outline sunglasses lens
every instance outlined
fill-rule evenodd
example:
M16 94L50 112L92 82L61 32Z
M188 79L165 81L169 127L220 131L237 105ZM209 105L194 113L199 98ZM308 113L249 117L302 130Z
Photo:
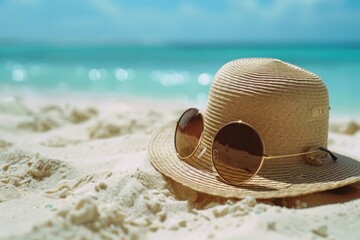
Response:
M187 157L191 155L196 149L200 140L201 135L203 130L203 117L201 113L200 113L198 109L191 108L184 112L180 118L178 122L175 134L175 147L178 154L182 157Z
M234 185L239 185L253 177L257 172L261 165L263 156L263 143L258 133L253 128L246 124L238 122L234 123L231 123L223 127L216 135L214 139L212 151L213 161L214 166L219 175L228 183Z

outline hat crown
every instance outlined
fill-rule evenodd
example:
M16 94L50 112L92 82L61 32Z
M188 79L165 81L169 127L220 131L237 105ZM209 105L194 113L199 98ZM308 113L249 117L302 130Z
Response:
M316 146L327 146L329 109L329 104L327 88L318 76L301 68L276 59L253 58L234 60L224 65L216 74L210 88L208 103L204 112L205 122L205 134L204 145L210 150L212 140L219 129L229 122L241 120L252 125L260 133L265 146L265 155L279 155L303 152Z

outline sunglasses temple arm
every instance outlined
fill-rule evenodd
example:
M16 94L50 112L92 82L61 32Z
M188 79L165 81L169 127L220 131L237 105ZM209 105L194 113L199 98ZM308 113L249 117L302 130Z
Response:
M333 153L331 151L324 147L319 147L319 150L323 151L329 154L333 160L334 161L336 161L338 157Z
M280 158L293 157L305 155L315 153L322 151L328 153L330 155L334 162L337 160L337 156L334 154L329 150L323 147L319 147L318 150L315 150L302 153L292 154L284 155L274 156L270 156L264 155L264 159L275 159Z

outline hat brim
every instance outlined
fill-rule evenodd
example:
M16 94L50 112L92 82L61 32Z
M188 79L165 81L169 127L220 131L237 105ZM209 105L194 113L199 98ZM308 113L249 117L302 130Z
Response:
M198 164L199 160L195 156L185 161L178 158L174 146L174 135L176 126L176 122L170 122L154 132L150 138L147 147L148 158L153 166L161 173L177 182L200 192L216 196L228 198L237 198L241 199L247 196L251 196L255 198L262 199L278 198L296 196L333 189L354 183L360 181L360 160L340 153L335 153L338 157L337 162L326 164L322 166L314 166L298 161L298 164L292 164L287 166L287 162L270 161L264 165L256 177L239 187L230 185L223 182L214 171L205 168Z

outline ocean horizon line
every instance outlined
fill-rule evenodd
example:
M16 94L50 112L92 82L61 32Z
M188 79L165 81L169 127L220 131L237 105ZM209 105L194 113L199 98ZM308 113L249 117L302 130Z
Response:
M360 41L344 41L340 42L330 41L326 42L318 41L219 41L214 42L210 41L179 41L157 42L127 41L115 41L95 42L87 41L89 42L81 41L32 41L5 39L0 39L0 46L4 47L7 46L11 47L16 46L28 46L35 47L39 46L48 47L85 47L83 48L92 47L174 47L197 48L232 48L236 47L243 48L294 48L360 48Z

